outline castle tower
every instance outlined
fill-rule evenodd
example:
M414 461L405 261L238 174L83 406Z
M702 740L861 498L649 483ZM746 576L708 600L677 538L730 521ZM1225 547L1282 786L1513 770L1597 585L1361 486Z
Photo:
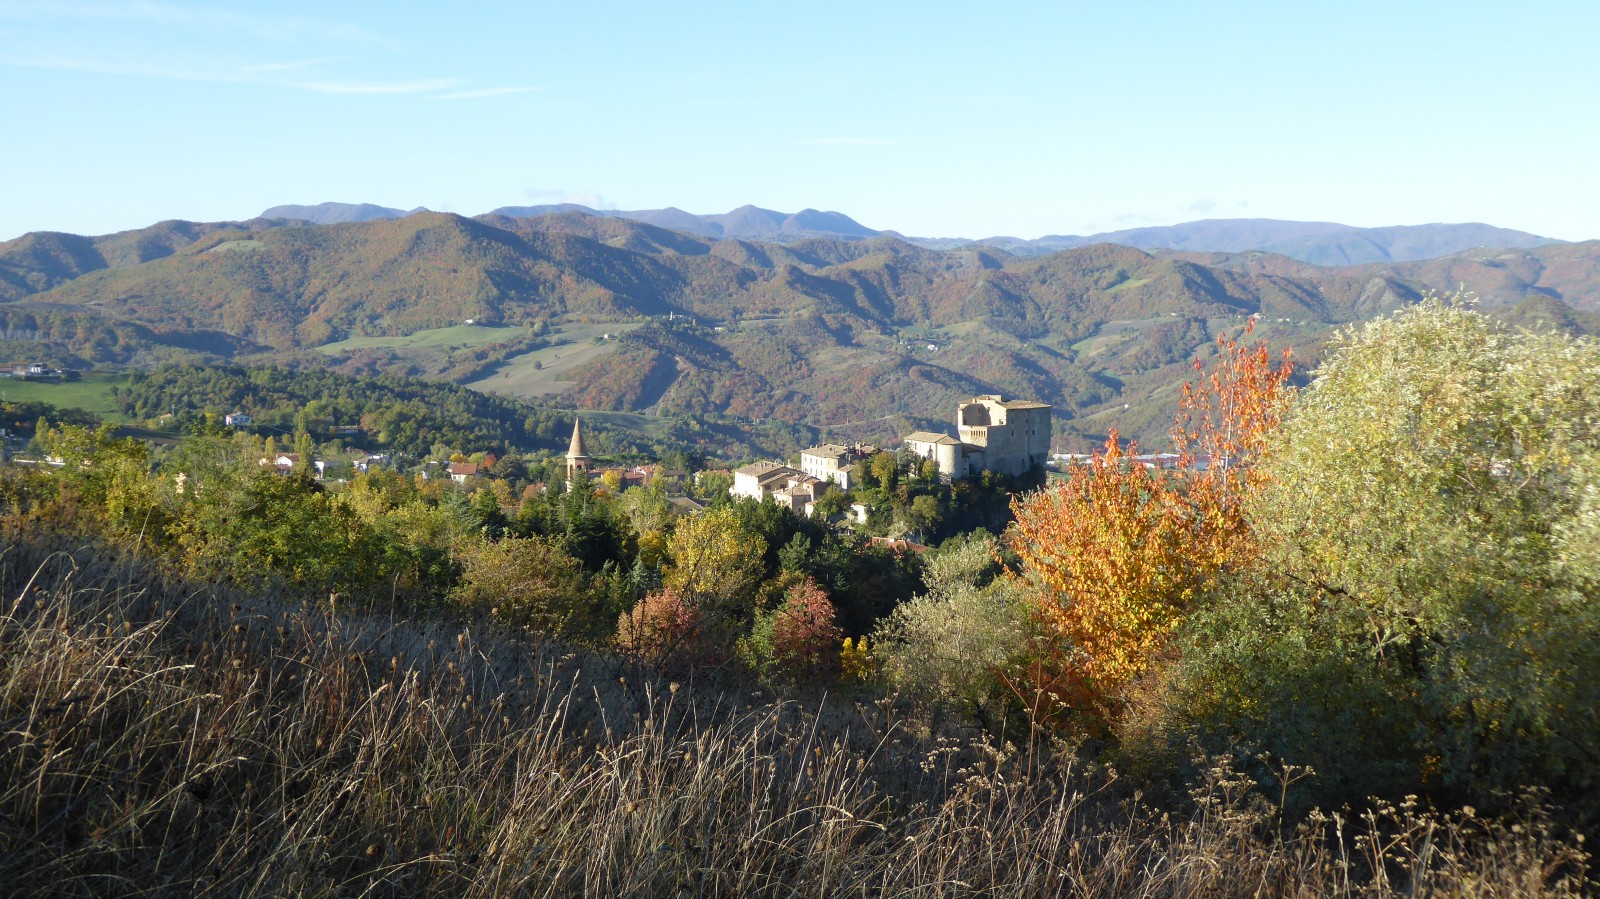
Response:
M573 482L579 472L587 473L590 468L591 458L586 450L581 433L581 421L575 417L574 428L566 458L567 462L567 478L569 485Z

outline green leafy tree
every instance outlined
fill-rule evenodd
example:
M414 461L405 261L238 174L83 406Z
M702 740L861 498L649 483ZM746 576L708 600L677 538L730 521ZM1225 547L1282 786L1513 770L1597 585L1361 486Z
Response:
M379 595L384 575L384 548L375 531L352 509L308 480L281 477L268 471L254 471L235 482L200 492L172 527L183 552L182 561L193 573L245 580L279 578L293 588L315 598L333 593Z
M1595 797L1600 749L1600 616L1591 575L1600 408L1600 347L1592 341L1506 330L1453 296L1366 324L1339 341L1286 420L1268 464L1267 486L1247 511L1264 550L1260 563L1232 571L1214 600L1201 608L1185 640L1183 685L1173 706L1202 732L1229 735L1321 771L1325 789L1348 798L1378 788L1398 791L1445 787L1479 793L1541 782Z
M60 466L56 471L67 501L82 514L81 523L92 525L98 523L113 535L155 540L159 538L165 523L164 510L158 502L157 485L150 476L148 446L139 440L114 438L110 424L93 429L70 425L35 434L35 442L41 453L59 460Z
M898 468L897 461L895 455L889 452L880 452L872 457L869 463L869 470L881 490L888 491L894 489Z
M541 634L583 639L598 637L611 622L602 618L581 562L565 553L560 542L546 537L532 537L470 543L460 557L463 572L452 597L464 606L489 611L497 618Z
M1008 697L1004 675L1025 657L1032 631L1025 601L1008 580L995 578L1001 569L996 560L997 540L981 530L970 537L950 541L927 557L924 577L928 591L900 605L880 623L871 639L882 675L891 686L935 709L953 709L976 720L991 724Z

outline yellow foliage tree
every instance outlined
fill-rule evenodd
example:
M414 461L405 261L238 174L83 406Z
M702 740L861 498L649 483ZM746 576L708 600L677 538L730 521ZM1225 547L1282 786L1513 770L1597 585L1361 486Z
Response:
M733 508L724 507L678 521L666 548L671 561L663 570L663 587L678 594L691 604L703 604L708 601L737 599L753 591L762 574L762 559L766 549L765 541L758 535L746 532Z

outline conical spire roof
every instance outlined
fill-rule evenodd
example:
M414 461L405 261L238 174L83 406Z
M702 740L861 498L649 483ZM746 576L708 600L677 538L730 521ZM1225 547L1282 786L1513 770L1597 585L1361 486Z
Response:
M589 457L585 447L581 433L581 420L575 417L574 428L567 456L569 460Z

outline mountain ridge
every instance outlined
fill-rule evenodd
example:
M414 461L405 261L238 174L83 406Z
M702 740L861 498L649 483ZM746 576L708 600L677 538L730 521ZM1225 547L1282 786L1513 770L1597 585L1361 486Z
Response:
M914 237L895 231L868 228L844 213L806 209L790 214L748 205L720 214L694 214L675 207L651 210L598 209L574 203L498 207L485 215L519 218L578 213L605 218L620 218L705 237L783 243L818 237L857 240L891 237L936 250L990 247L1015 255L1039 255L1100 243L1113 243L1148 250L1164 249L1185 252L1272 252L1324 266L1411 261L1435 258L1479 247L1529 248L1563 241L1477 222L1363 227L1326 222L1267 219L1207 219L1167 226L1145 227L1085 235L1049 235L1031 240L1002 236L977 239ZM260 218L301 220L329 224L404 217L427 209L405 210L368 204L324 203L313 206L276 206L263 212Z
M1345 324L1403 307L1431 288L1475 287L1487 307L1570 329L1591 330L1600 310L1600 242L1466 252L1430 261L1326 268L1267 253L1152 252L1114 244L1096 244L1043 255L1017 256L986 246L937 251L890 236L842 240L814 236L778 243L715 238L572 210L526 218L430 213L321 226L275 220L223 223L167 223L104 237L30 235L0 244L0 336L9 354L134 365L174 358L256 358L451 379L525 397L558 392L578 407L715 420L718 415L835 429L837 436L893 437L886 420L936 425L957 400L977 392L1023 395L1051 402L1078 447L1114 426L1130 436L1159 441L1176 385L1217 338L1256 318L1260 334L1314 362L1320 346ZM384 349L412 335L442 334L472 320L471 343L440 336L437 351ZM348 350L319 350L358 337Z

